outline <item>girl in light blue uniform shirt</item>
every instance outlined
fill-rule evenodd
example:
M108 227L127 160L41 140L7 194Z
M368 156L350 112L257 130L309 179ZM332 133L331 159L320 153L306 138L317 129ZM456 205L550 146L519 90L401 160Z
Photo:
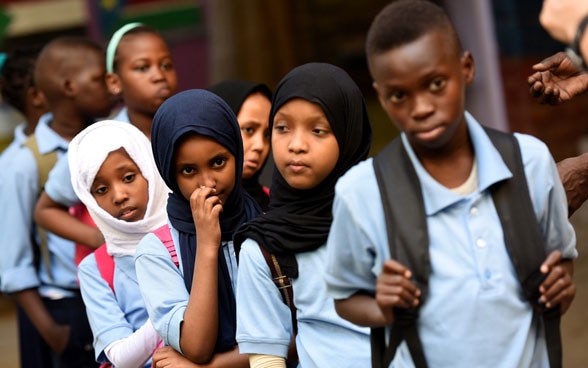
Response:
M78 269L80 288L93 334L96 359L99 363L110 363L117 367L150 367L150 357L162 341L149 320L146 308L141 297L135 272L134 257L137 245L143 236L166 224L165 204L168 190L156 169L149 141L136 127L116 121L102 121L89 126L74 138L70 144L68 159L72 174L71 182L76 194L85 205L106 240L106 251L113 261L111 279L103 275L106 271L103 258L98 259L93 252L81 262Z
M274 96L270 118L270 130L274 162L276 166L270 191L270 211L245 225L235 236L236 246L240 245L237 291L237 339L241 353L249 354L251 367L284 366L290 344L294 335L300 367L366 367L370 366L369 331L342 319L336 314L333 301L327 296L324 280L327 236L331 225L331 209L336 181L346 170L367 157L371 140L371 130L363 98L359 88L343 70L330 64L310 63L293 69L279 84ZM282 270L292 281L297 326L293 326L290 310L283 300L261 251L262 247L275 255Z

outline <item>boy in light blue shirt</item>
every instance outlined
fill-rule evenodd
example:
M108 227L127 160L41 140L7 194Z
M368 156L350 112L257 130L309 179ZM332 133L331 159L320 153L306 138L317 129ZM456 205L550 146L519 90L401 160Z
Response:
M474 78L474 62L470 52L463 51L451 22L441 8L428 1L408 1L400 0L384 8L372 23L366 42L368 64L381 105L402 132L400 140L420 183L429 240L427 253L430 272L426 298L416 284L413 271L390 256L386 221L372 158L351 169L337 184L333 210L334 218L327 245L327 287L341 316L357 324L373 327L390 326L395 320L397 309L418 309L417 329L428 367L549 367L544 331L523 291L505 244L502 227L490 191L491 185L514 176L481 125L465 109L465 90ZM559 305L563 314L576 294L572 279L573 260L577 255L574 230L567 219L566 198L553 160L546 145L529 135L514 134L520 146L532 206L540 227L547 256L540 269L547 277L539 288L541 303L550 308ZM390 366L399 367L417 367L405 343L400 343Z
M29 147L23 145L12 151L9 157L3 157L0 166L0 170L3 174L0 187L0 232L3 238L0 268L1 291L12 296L24 312L19 320L20 326L28 326L27 339L22 340L27 352L26 357L39 360L29 363L31 367L90 367L95 366L91 345L91 335L77 283L73 244L48 232L46 242L49 255L40 251L39 262L35 261L35 249L41 241L33 221L33 211L43 183L40 179L41 168L39 162ZM38 57L35 69L35 83L46 98L52 113L43 115L38 124L33 138L36 142L41 157L54 153L59 158L67 151L69 140L98 116L107 116L113 104L104 82L104 56L99 45L85 38L73 37L64 37L53 40L45 46Z

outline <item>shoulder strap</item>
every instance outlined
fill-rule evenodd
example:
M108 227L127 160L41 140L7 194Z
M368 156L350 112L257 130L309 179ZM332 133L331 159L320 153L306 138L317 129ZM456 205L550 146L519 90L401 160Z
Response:
M379 154L374 159L374 168L382 198L386 221L391 256L407 266L413 271L414 281L423 291L424 299L430 270L426 217L419 181L399 138L397 138ZM485 128L488 135L513 174L512 178L495 184L490 189L503 228L505 243L521 284L528 300L533 306L537 306L539 295L538 288L544 277L538 270L546 255L543 238L537 221L529 194L519 145L514 135ZM408 319L401 315L392 327L389 347L385 345L383 331L372 329L372 361L375 366L387 367L394 356L399 343L405 338L416 367L427 367L416 329L416 312L413 319ZM561 338L559 328L559 307L543 312L542 316L544 321L549 358L551 368L561 367ZM407 310L397 309L394 313Z
M45 154L40 153L37 140L35 134L31 134L22 144L23 146L28 148L32 153L36 162L38 173L38 196L40 195L48 178L49 173L57 161L57 151L52 151ZM45 267L46 273L49 279L52 280L51 264L50 259L50 253L48 245L48 238L47 231L39 226L36 226L36 231L39 238L39 247L35 257L42 262Z
M538 303L540 295L539 288L545 277L540 271L540 266L547 256L543 237L530 196L518 141L514 135L488 128L484 128L494 144L502 155L505 162L513 174L513 180L506 180L496 184L490 188L502 227L506 246L527 300L533 305L535 311L543 318L550 368L558 368L562 366L562 351L560 325L561 314L559 305L551 309L547 309Z
M292 325L294 334L297 334L297 327L296 308L294 302L292 284L290 278L283 273L277 259L274 254L271 253L263 247L259 247L270 270L271 271L272 279L274 283L280 292L283 301L289 308L291 312Z
M157 236L160 240L166 247L176 267L179 267L179 263L172 236L168 225L166 224L156 229L152 233Z
M402 146L402 142L399 136L374 157L373 162L374 169L379 188L387 226L387 233L391 258L397 259L411 270L413 275L413 281L421 290L421 300L428 296L428 280L430 272L429 243L425 209L421 191L420 182L407 154ZM372 367L388 367L394 356L398 346L405 338L416 368L428 367L426 361L418 334L416 323L418 317L419 307L409 309L394 308L395 321L390 331L388 347L385 342L385 327L371 329Z
M105 244L95 250L94 253L98 269L102 277L107 283L115 295L116 293L113 285L114 271L114 266L115 268L113 257L108 254L106 246Z

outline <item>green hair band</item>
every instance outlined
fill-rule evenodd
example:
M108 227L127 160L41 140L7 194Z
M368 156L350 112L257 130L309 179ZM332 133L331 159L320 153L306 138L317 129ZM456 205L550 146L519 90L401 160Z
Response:
M123 26L116 31L112 36L108 44L106 51L106 69L108 73L114 73L114 57L119 43L123 36L129 31L133 29L144 25L143 23L135 22L133 23L129 23Z

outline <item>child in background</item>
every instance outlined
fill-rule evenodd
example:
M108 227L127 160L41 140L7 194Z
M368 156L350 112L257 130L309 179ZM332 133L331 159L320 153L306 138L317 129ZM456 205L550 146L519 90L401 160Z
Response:
M107 47L106 62L106 82L110 92L114 96L121 97L125 106L113 120L132 123L149 138L153 117L159 106L177 90L177 77L168 46L162 36L155 30L140 23L132 23L124 26L114 33ZM94 249L104 243L102 235L95 227L81 222L78 218L68 212L70 208L75 208L79 217L83 215L84 210L78 206L80 202L70 185L63 185L65 180L69 181L70 173L67 160L60 160L49 177L45 190L40 196L35 213L35 219L39 225L65 238Z
M79 265L78 273L82 295L93 334L96 360L100 363L110 363L117 367L150 367L150 358L161 339L150 323L140 292L135 272L134 257L137 245L143 236L166 224L165 205L168 191L155 166L150 143L144 134L132 125L114 121L106 120L94 124L84 130L73 139L69 146L68 157L72 175L71 182L76 193L88 210L106 239L106 249L114 264L112 280L106 280L102 275L105 265L100 266L94 253L86 257ZM107 282L112 281L112 289Z
M296 337L297 352L301 367L369 367L369 331L349 323L337 315L332 300L327 297L323 276L325 270L326 242L331 222L331 208L336 180L347 170L368 156L371 140L371 129L363 97L358 87L344 70L330 64L310 63L296 68L286 75L278 85L273 98L270 119L270 127L273 157L276 166L271 187L270 211L244 225L235 236L235 245L240 248L237 290L237 339L241 353L249 354L251 367L284 366L292 338ZM282 299L262 252L261 247L275 255L284 274L291 279L297 320L293 323L290 309Z
M160 105L177 91L177 75L174 66L171 53L165 40L155 29L140 23L129 23L122 27L113 34L107 47L106 62L107 73L106 82L111 93L122 100L124 107L113 120L130 122L142 131L146 136L150 137L153 118Z
M48 111L47 103L43 95L36 86L34 82L34 70L37 58L41 48L40 46L31 46L27 47L18 48L7 54L4 64L1 66L0 79L0 90L3 101L12 106L23 115L24 121L15 128L13 141L14 145L19 145L29 136L33 133L36 126L41 116Z
M512 172L484 129L465 109L466 88L474 79L474 62L471 53L463 50L453 25L443 9L429 1L401 0L390 3L376 16L367 35L366 48L368 64L381 105L402 133L396 142L405 154L387 158L387 162L404 160L409 168L414 168L425 219L428 251L422 258L430 269L427 294L422 289L422 276L390 256L389 241L381 196L372 159L366 160L349 171L337 184L333 212L334 219L328 241L327 287L341 316L360 325L374 327L391 325L399 311L411 311L418 307L416 327L426 362L430 367L549 367L548 354L542 324L524 294L505 242L506 231L493 200L493 186L514 177ZM572 278L572 261L577 255L574 230L567 219L566 198L551 155L543 143L528 135L515 134L514 138L519 144L531 201L531 224L537 219L544 242L546 258L536 269L547 277L537 288L539 302L549 309L559 305L564 313L576 293ZM392 358L393 367L413 367L414 363L406 343L402 341ZM400 213L418 211L419 203L415 199L414 207L398 209ZM396 182L388 182L388 191L397 190Z
M107 116L113 106L104 81L105 72L103 51L100 46L85 38L73 37L60 37L45 45L38 58L34 76L37 87L44 95L52 113L41 117L34 134L27 142L35 143L40 157L38 162L33 149L24 145L13 151L10 158L2 160L0 168L3 174L0 183L0 229L3 237L0 276L2 292L12 295L29 319L21 321L29 330L24 341L27 351L25 364L35 367L90 367L95 365L91 344L92 338L78 284L74 259L74 244L51 233L47 233L46 242L42 241L36 230L33 218L35 204L44 182L40 176L41 171L48 171L53 163L45 164L40 160L54 155L60 156L67 151L69 142L77 133L100 117ZM40 245L40 261L35 262L35 250Z
M252 82L241 80L228 80L215 84L207 89L220 96L231 108L237 117L240 126L243 143L244 152L243 185L245 189L258 203L264 212L268 211L269 197L269 189L260 184L259 177L267 160L270 151L269 132L269 115L271 107L271 90L264 84L256 84Z
M25 120L15 128L13 141L0 155L0 160L11 160L13 156L12 151L19 150L28 137L33 133L41 116L48 112L48 106L45 98L34 82L34 71L37 59L41 46L34 46L15 49L7 55L0 74L0 89L3 101L15 107L23 115ZM28 323L28 319L22 309L18 306L19 354L22 367L29 367L35 365L35 360L29 362L31 352L28 346L28 337L27 332L34 328ZM6 266L0 266L1 271ZM0 168L5 164L0 163Z
M166 184L172 191L168 198L167 209L170 230L180 266L174 264L168 250L156 236L149 234L139 244L135 260L139 285L152 323L165 342L194 363L218 367L248 367L247 357L239 354L235 339L236 317L234 292L237 268L232 239L235 230L243 223L259 215L261 210L255 201L242 189L243 151L240 130L235 115L223 100L211 92L200 90L188 90L171 97L157 110L152 127L152 146L157 167Z

